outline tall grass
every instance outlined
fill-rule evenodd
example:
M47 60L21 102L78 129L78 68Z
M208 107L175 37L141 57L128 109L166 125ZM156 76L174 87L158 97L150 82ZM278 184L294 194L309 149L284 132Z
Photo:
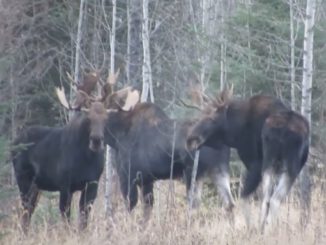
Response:
M57 206L58 198L53 196L42 198L34 215L29 234L25 237L20 230L18 216L19 198L14 199L10 213L0 224L1 235L0 244L79 244L205 244L310 244L326 244L326 220L325 193L318 184L314 189L312 194L313 198L311 212L311 222L304 228L299 225L300 206L296 197L292 195L282 204L278 220L264 235L260 234L258 227L260 202L251 202L252 226L247 229L241 208L241 204L239 200L235 209L235 219L233 224L226 213L219 205L215 198L204 195L204 201L199 208L192 211L190 226L187 221L188 209L184 195L185 191L184 186L176 181L174 199L169 198L169 182L163 182L155 189L155 193L160 192L160 204L156 201L151 218L145 227L141 225L142 217L142 207L141 202L131 215L128 214L120 195L116 197L117 204L114 209L114 216L110 218L105 218L103 194L101 189L99 196L94 205L89 227L83 232L77 232L77 199L75 195L73 206L73 221L71 227L67 228L60 220Z

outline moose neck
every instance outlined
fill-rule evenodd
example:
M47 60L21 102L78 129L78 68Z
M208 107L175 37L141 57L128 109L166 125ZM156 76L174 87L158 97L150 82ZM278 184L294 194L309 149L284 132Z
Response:
M114 112L110 112L110 113L107 120L105 130L105 143L115 149L117 148L117 143L122 136L128 131L130 118L129 120L129 115L132 112L127 112L119 110L120 111Z
M84 115L79 115L79 114L74 116L74 117L65 127L66 132L67 133L63 134L64 139L67 144L76 144L77 141L81 149L82 148L86 147L88 150L89 144L89 135L90 131L89 126L89 122L86 116Z
M246 127L248 123L247 118L249 111L248 101L244 100L235 100L230 103L230 104L227 109L225 117L225 122L223 130L222 129L219 133L218 131L219 136L225 144L231 147L237 147L237 145L243 136L243 134L246 134L246 130L248 130Z

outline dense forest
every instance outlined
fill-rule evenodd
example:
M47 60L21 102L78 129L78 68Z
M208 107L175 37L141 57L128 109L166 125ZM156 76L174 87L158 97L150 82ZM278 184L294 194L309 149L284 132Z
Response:
M325 162L326 114L326 2L321 0L139 0L114 1L107 0L13 0L0 2L0 184L0 222L5 222L11 214L10 208L18 197L9 154L10 144L20 131L30 125L42 125L53 126L64 125L68 119L67 113L59 103L54 92L56 86L64 86L70 92L71 78L78 82L90 71L97 71L104 82L110 73L120 70L117 87L130 85L142 91L142 100L154 101L173 118L195 117L198 113L197 107L202 107L201 93L214 98L220 89L233 84L235 97L246 98L254 94L270 94L276 96L293 109L311 117L311 146L308 166L312 179L319 178L325 182L326 170ZM312 54L310 58L312 72L309 76L309 68L305 67L305 57L309 51L305 43L308 39L306 35L312 34ZM308 23L312 16L307 16L309 4L315 7L312 24ZM307 83L306 78L311 79L312 84ZM0 240L3 234L0 230Z

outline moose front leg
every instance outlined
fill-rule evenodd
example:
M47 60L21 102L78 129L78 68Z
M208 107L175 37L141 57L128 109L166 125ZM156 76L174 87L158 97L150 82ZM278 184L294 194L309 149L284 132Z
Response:
M91 181L93 182L88 182L85 187L81 194L79 205L80 213L80 226L79 224L80 230L81 230L85 229L87 226L88 217L91 210L92 205L97 195L98 183L98 181Z
M141 189L142 189L142 195L144 204L143 208L143 212L144 224L146 224L150 218L154 203L153 187L153 183L147 183L149 184L144 184Z
M62 218L65 223L69 224L70 222L71 205L72 195L71 191L68 189L64 189L60 191L60 199L59 206Z

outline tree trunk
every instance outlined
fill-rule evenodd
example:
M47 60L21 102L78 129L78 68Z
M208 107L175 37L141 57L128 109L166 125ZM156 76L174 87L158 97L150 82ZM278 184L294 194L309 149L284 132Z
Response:
M289 0L290 14L290 74L291 94L291 108L292 110L296 110L296 100L295 81L295 70L296 72L295 65L295 45L294 26L293 7L293 0Z
M141 21L141 10L142 4L141 0L129 0L128 9L128 17L129 15L128 24L128 46L127 71L127 76L129 79L130 83L140 89L141 87L141 76L142 54L141 56L142 51L141 28L142 28Z
M148 5L148 0L143 0L143 20L142 24L143 56L143 66L142 70L143 84L141 99L142 103L143 102L147 101L148 95L149 93L151 102L154 103L153 87L152 82L151 60L150 53L150 47L149 26Z
M79 81L79 77L80 59L80 54L81 50L80 45L81 47L82 29L83 13L85 2L87 0L80 0L79 17L78 21L78 25L76 41L75 61L74 74L74 78L77 83Z
M77 84L79 82L79 78L80 58L81 47L82 29L82 24L84 12L84 8L85 2L87 0L80 0L79 17L78 21L78 25L76 39L75 59L74 76L74 80ZM72 101L75 95L74 95L72 87L73 86L71 83L70 90L70 104L72 104ZM69 111L69 120L71 119L74 114L74 112L73 111Z
M311 126L311 109L312 87L312 80L313 58L314 36L315 11L316 9L316 0L307 0L306 13L305 22L304 41L303 64L302 94L301 112L308 120ZM311 184L308 166L307 164L302 170L300 174L299 182L300 184L301 202L304 211L301 216L301 224L305 225L309 220L311 196L310 192L311 190Z
M106 153L105 174L106 178L105 179L105 212L107 217L113 216L112 215L112 194L113 186L117 183L113 183L113 179L114 174L113 165L112 149L108 146L106 148ZM112 0L112 25L110 39L110 70L109 72L114 74L115 72L115 49L116 21L116 0Z
M14 80L13 75L13 64L11 64L10 67L10 79L9 77L10 83L11 101L11 135L12 143L16 136L16 130L17 130L15 117L16 113L17 105L16 96L16 92ZM15 185L15 174L14 169L12 164L11 167L11 181L10 179L11 185Z

